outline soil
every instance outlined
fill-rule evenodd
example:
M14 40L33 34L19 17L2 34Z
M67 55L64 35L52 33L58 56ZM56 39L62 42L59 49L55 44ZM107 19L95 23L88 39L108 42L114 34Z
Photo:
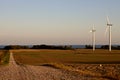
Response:
M8 65L0 66L0 80L112 80L112 79L97 77L89 76L85 76L87 75L76 73L78 72L71 71L60 69L53 68L51 67L43 66L39 66L25 65L19 64L21 65L16 64L15 59L14 61L13 53L10 53L10 58L9 63Z

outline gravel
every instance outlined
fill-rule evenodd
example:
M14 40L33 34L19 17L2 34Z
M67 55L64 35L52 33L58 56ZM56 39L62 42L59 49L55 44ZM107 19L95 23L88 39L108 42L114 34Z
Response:
M0 80L111 80L106 78L101 78L90 76L82 75L76 72L72 71L65 70L61 69L58 69L50 67L44 66L40 66L24 65L20 65L16 64L15 59L14 61L13 53L10 53L10 60L8 65L0 66Z

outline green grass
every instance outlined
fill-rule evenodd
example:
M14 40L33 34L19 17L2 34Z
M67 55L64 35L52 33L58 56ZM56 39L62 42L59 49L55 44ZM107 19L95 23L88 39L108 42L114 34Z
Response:
M9 63L9 59L10 55L9 51L3 51L3 52L0 57L0 65L8 64Z
M14 52L14 54L16 62L25 64L38 65L46 63L62 63L67 64L65 63L72 64L70 63L75 64L85 63L89 64L87 63L97 64L98 62L98 64L102 63L100 64L105 63L111 63L109 64L114 63L112 64L118 63L116 64L120 63L120 50L115 50L110 53L108 51L104 50L98 50L95 52L94 53L90 50L89 50L83 49L85 50L45 50L31 51L27 50L29 51L20 51Z

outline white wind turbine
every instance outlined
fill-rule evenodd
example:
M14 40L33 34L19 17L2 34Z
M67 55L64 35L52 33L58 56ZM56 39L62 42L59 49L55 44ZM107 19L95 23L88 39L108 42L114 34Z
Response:
M93 51L95 51L95 33L96 31L93 24L93 29L89 32L92 32L92 41Z
M107 18L107 26L105 34L109 29L109 51L111 51L111 28L113 25L112 23L111 25L108 15Z

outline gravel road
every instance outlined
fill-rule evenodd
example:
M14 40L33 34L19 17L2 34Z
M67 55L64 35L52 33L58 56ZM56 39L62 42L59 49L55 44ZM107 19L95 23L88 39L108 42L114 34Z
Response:
M14 59L13 54L14 53L10 53L10 59L9 64L4 66L0 66L0 80L105 80L107 79L98 78L100 79L88 76L81 75L77 73L67 71L59 69L57 69L50 67L40 66L24 65L17 65Z
M69 78L68 75L62 73L64 72L59 69L55 69L50 67L40 66L23 65L17 65L14 59L13 54L14 53L10 53L10 60L8 65L2 66L0 68L0 80L70 80L75 78L73 77L72 79L71 76Z

